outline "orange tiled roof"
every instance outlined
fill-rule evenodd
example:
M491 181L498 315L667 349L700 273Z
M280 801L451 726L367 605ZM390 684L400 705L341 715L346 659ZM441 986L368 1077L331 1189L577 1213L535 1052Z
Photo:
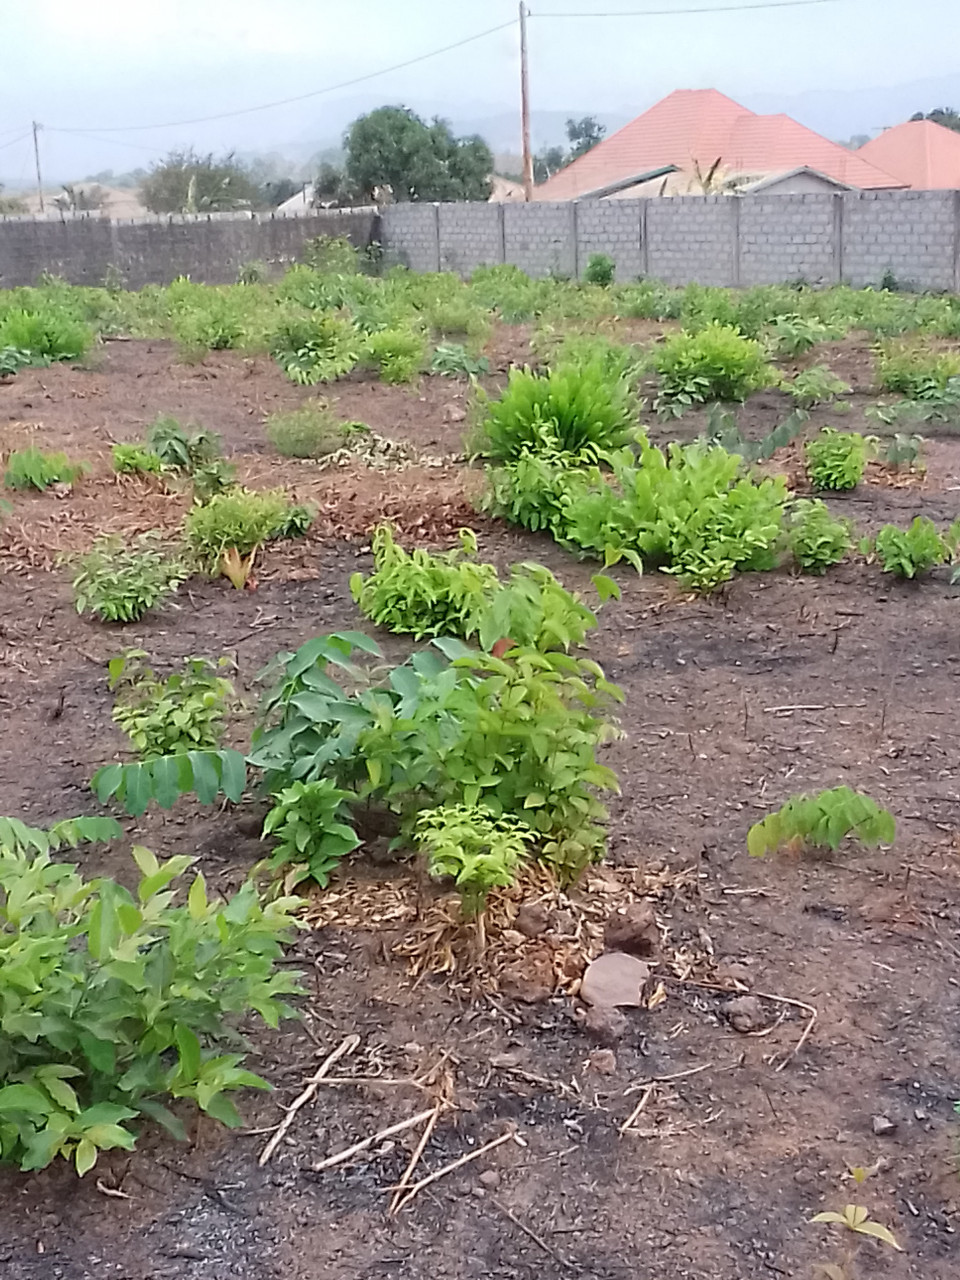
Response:
M857 150L857 155L895 175L905 184L916 189L960 189L960 133L928 120L907 122L887 130Z
M696 162L704 172L720 157L723 171L770 173L806 166L857 188L897 188L906 184L880 169L859 151L851 152L784 115L757 115L716 90L704 90L676 90L537 188L537 198L548 200L571 200L632 176L671 164L688 173Z

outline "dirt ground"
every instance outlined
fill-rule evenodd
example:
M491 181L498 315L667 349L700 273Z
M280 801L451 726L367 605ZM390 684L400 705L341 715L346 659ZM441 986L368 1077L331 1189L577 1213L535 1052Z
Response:
M865 1242L854 1275L945 1280L959 1275L960 1138L960 844L957 597L944 576L901 586L857 560L816 579L780 573L741 577L711 600L689 600L664 577L618 572L624 597L604 610L589 652L624 689L623 737L603 751L623 785L612 805L610 865L592 871L566 901L544 889L547 931L531 941L516 932L503 944L500 993L472 996L461 981L412 974L392 948L424 923L410 871L360 856L312 907L291 959L304 973L303 1021L274 1034L253 1027L251 1064L276 1090L239 1099L247 1129L235 1134L195 1121L189 1147L148 1130L133 1156L111 1152L82 1183L64 1168L0 1176L0 1264L10 1280L227 1280L554 1280L731 1280L811 1276L815 1262L840 1262L845 1242L810 1217L855 1201L895 1232L903 1254ZM460 460L464 385L434 378L411 390L352 379L336 390L340 412L427 453L426 463L401 472L327 471L273 457L262 430L262 415L304 399L268 361L221 354L187 368L164 342L109 342L91 368L28 370L0 389L0 450L31 440L95 463L70 495L17 496L0 533L0 811L38 824L97 808L86 784L95 769L121 751L103 663L122 647L143 646L162 670L188 654L233 655L238 686L252 708L257 674L274 654L325 631L362 625L347 591L350 572L369 566L365 532L384 515L424 542L443 542L464 522L479 530L483 555L501 565L535 557L575 587L591 574L552 545L472 514L478 476ZM187 501L109 476L109 441L135 438L161 412L218 430L244 478L289 487L321 508L312 533L263 557L255 594L193 580L171 608L120 632L77 618L58 553L87 545L98 530L174 527ZM653 904L661 934L656 1007L631 1011L626 1032L607 1053L587 1035L570 995L551 990L553 966L596 942L607 915L635 898ZM744 850L747 827L794 792L847 783L892 808L900 826L895 851L752 861ZM257 804L209 811L186 803L126 827L159 853L195 853L214 888L233 889L261 854ZM926 481L899 487L878 471L838 507L863 525L957 516L960 443L931 442ZM435 1103L449 1101L423 1151L417 1179L505 1134L500 1146L424 1188L397 1216L386 1211L418 1137L413 1129L331 1169L312 1168L327 1156ZM269 1133L324 1058L350 1034L360 1038L266 1164L257 1164ZM859 390L845 424L858 425L870 392L864 344L847 343L845 360L826 361ZM128 841L81 855L86 872L128 875ZM743 420L767 431L786 414L779 394L766 393L747 406ZM725 1004L743 989L760 996L755 1029L735 1030ZM499 332L494 367L526 356L523 333ZM396 638L378 636L391 659L408 651ZM873 1170L861 1188L849 1176L851 1165Z

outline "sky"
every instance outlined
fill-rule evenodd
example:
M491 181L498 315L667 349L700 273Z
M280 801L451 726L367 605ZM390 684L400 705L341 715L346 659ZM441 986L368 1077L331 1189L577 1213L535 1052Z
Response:
M62 178L147 165L171 148L194 145L201 150L276 151L299 158L337 141L352 117L388 102L472 124L499 117L498 148L516 143L519 63L515 0L237 0L0 0L3 72L0 78L0 179L12 184L30 179L33 161L30 121L41 121L41 155L45 172ZM833 136L878 130L915 111L953 103L928 96L955 88L960 106L960 5L954 0L835 0L810 6L680 14L684 8L720 9L736 0L530 0L531 93L540 135L550 127L546 112L630 118L675 88L716 87L757 110L785 110ZM502 23L510 27L402 69L293 104L201 123L181 123L343 84L475 35ZM669 9L669 16L600 17L606 12Z

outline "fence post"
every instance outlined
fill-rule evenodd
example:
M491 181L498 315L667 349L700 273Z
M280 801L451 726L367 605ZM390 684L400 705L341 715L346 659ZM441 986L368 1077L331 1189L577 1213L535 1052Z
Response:
M435 270L439 273L442 269L441 242L440 211L440 204L435 202L433 206L434 214L435 261L436 263Z
M577 282L580 278L579 228L578 202L574 199L570 205L570 234L572 241L572 255L573 278Z
M953 289L955 293L960 292L960 190L954 190L953 195L953 232L954 236L953 251Z
M732 207L732 230L733 240L732 263L732 286L739 288L741 283L741 256L740 233L741 196L735 194L730 198Z
M500 264L505 264L507 260L506 251L505 204L502 202L497 205L498 211L498 238L499 258Z
M835 192L833 196L833 213L832 250L834 274L834 283L843 284L844 260L844 192Z
M647 198L640 198L640 228L641 271L644 279L649 278L648 216L649 202Z

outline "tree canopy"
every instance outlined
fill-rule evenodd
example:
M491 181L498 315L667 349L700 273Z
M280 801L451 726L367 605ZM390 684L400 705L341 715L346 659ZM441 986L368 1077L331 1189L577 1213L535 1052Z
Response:
M245 167L230 153L217 160L212 153L205 155L199 154L192 149L172 152L153 166L140 185L141 198L148 209L156 213L194 213L228 211L257 207L261 202L261 191Z
M560 145L544 149L534 159L534 178L537 183L542 183L589 151L603 140L606 130L593 116L586 116L579 119L569 118L566 122L566 132L570 148L566 152Z
M918 112L911 117L911 121L928 120L960 133L960 113L955 109L947 107L938 107L928 113Z
M345 138L346 158L345 175L361 199L371 201L387 187L396 201L486 201L492 189L493 156L485 141L478 136L456 138L447 123L437 117L429 124L408 108L385 106L360 117L350 127Z

